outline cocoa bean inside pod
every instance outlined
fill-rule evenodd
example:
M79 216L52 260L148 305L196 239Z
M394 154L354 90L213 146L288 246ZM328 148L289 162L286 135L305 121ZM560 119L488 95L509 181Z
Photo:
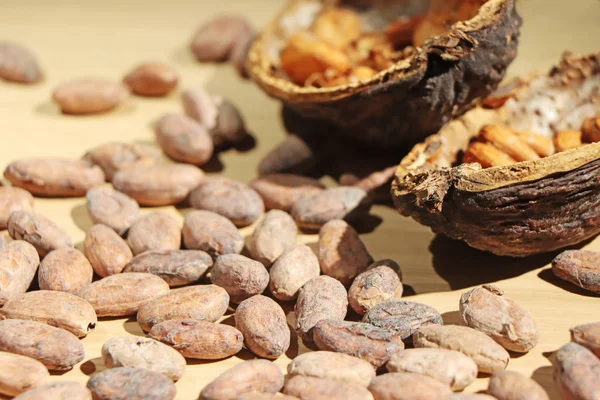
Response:
M445 126L438 132L415 146L399 165L392 187L392 195L396 206L402 215L410 216L434 231L465 242L473 247L499 255L521 257L555 250L582 242L598 234L600 227L597 223L597 183L591 178L597 174L600 144L582 139L585 122L600 115L600 108L594 94L600 86L600 53L579 57L566 53L558 64L547 75L539 74L523 78L517 87L512 88L510 97L496 109L475 108ZM539 156L526 156L522 162L504 161L489 150L505 156L508 147L519 150L518 158L526 154L521 149L528 147ZM481 129L490 126L502 126L512 134L481 137ZM551 154L552 139L558 152ZM576 136L575 144L566 136ZM507 146L510 142L519 146Z

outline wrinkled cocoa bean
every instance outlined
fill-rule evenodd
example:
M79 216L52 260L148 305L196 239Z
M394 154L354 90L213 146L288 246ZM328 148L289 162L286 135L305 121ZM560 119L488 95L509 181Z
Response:
M133 272L148 273L156 275L163 279L172 287L183 286L197 282L213 264L212 258L206 252L195 250L154 250L141 253L134 257L128 265L124 268L123 272Z
M129 368L121 367L102 371L91 376L87 384L87 388L91 391L94 400L171 400L175 398L176 392L176 388L173 382L167 377L157 372L141 368Z
M186 362L184 357L177 351L153 339L133 336L122 336L111 338L103 344L101 351L104 364L109 368L125 367L130 368L142 368L163 374L174 381L178 380L184 375L186 367Z
M66 232L55 223L42 215L28 211L16 211L11 214L8 221L8 231L11 237L16 240L23 240L29 243L35 247L41 259L51 251L60 248L73 247L72 241Z
M393 331L376 327L370 324L355 322L328 320L321 320L314 326L313 337L315 343L320 350L330 351L347 354L361 359L371 363L374 367L378 368L386 364L393 355L401 352L404 348L404 344L401 337Z
M65 399L74 400L92 400L91 392L82 384L75 382L65 381L67 382L59 382L42 385L23 393L13 399L22 400L67 400Z
M44 384L49 378L49 373L46 367L40 362L34 359L20 355L2 351L0 351L0 395L4 395L12 397L36 387Z
M224 315L227 310L229 302L229 296L223 288L215 285L198 285L196 286L174 289L169 293L155 298L143 304L139 309L137 316L137 320L143 330L147 332L155 325L164 321L178 319L191 319L201 321L215 322Z
M32 194L25 190L17 187L0 187L0 230L4 230L7 229L8 220L12 212L17 211L33 211L34 205L34 200Z
M123 236L138 218L139 214L139 207L136 201L126 195L107 186L98 186L88 191L86 195L88 215L94 224L103 224L114 230L118 234Z
M355 357L345 354L326 351L315 351L304 353L294 358L287 368L288 376L292 377L298 375L341 381L352 383L367 387L375 376L375 370L370 363Z
M179 221L173 215L163 211L158 211L143 216L134 223L129 230L127 242L134 256L147 251L158 250L178 250L181 246L181 230ZM130 258L124 266L130 261Z
M159 149L153 146L134 143L110 142L98 146L89 151L83 156L83 160L98 166L102 169L108 181L112 181L115 174L119 171L130 168L139 167L137 168L147 167L151 167L159 163L162 157Z
M448 386L428 376L414 373L403 373L397 372L381 375L375 378L370 385L369 388L375 400L433 400L444 399L450 396L452 393Z
M598 252L583 250L567 250L558 255L552 262L552 270L556 276L564 280L572 283L582 288L596 293L600 293L600 253Z
M179 80L177 72L171 67L165 64L156 62L150 62L139 65L124 77L124 83L130 88L132 92L140 96L159 97L165 96L175 89Z
M244 18L233 15L223 15L215 18L203 25L195 32L190 45L191 49L198 61L203 62L223 62L227 60L235 47L242 41L253 33L253 29Z
M321 275L310 280L303 285L298 292L298 298L294 310L296 318L295 330L302 340L313 342L313 330L315 325L321 320L344 320L347 312L348 303L346 290L340 282L328 276Z
M261 295L257 295L242 301L237 308L235 314L235 319L236 327L243 335L246 347L258 356L271 359L275 359L284 354L288 349L290 345L290 330L287 324L285 313L279 304L267 297Z
M153 326L149 333L149 337L171 346L180 352L184 357L189 358L208 360L219 360L236 354L243 349L244 338L241 332L232 326L203 321L184 319L177 319L162 322Z
M86 234L84 242L84 253L96 273L102 277L121 273L125 267L131 260L133 255L131 250L125 241L116 232L106 225L98 224L91 227Z
M403 287L401 280L402 275L398 264L392 260L387 259L378 261L370 265L365 272L363 272L355 278L348 292L349 303L355 312L360 315L363 315L376 305L387 301L398 300L402 297Z
M563 399L592 400L597 399L600 392L600 379L598 379L600 368L600 360L590 351L581 345L571 342L561 347L554 355L552 361L554 368L554 380Z
M278 210L272 210L265 214L264 219L255 227L252 237L250 247L250 252L253 258L262 263L269 269L274 261L285 252L295 245L297 236L297 227L293 219L285 212Z
M305 376L297 375L286 381L283 391L284 394L295 396L304 400L317 400L321 399L336 400L373 400L373 396L365 387L355 383Z
M169 113L162 116L156 124L155 132L156 140L166 154L172 159L178 162L187 163L197 165L202 165L209 161L213 153L213 142L210 135L204 127L194 120L186 116L174 113Z
M499 287L492 285L484 285L461 295L460 306L461 317L466 325L485 333L509 351L520 352L527 352L537 345L539 338L537 324L530 314L509 298L505 297L503 292Z
M81 289L76 294L88 301L94 308L98 317L113 316L124 316L135 315L139 308L145 303L156 297L169 293L169 287L167 283L155 275L143 273L124 273L112 275L92 283Z
M289 212L301 197L314 195L324 190L325 186L315 179L297 175L289 174L273 174L259 177L253 180L250 185L262 198L267 209L278 209L284 211Z
M439 312L432 307L421 303L397 300L378 304L367 312L362 321L382 328L396 330L404 340L409 339L420 327L433 324L443 324L443 320Z
M310 247L303 244L298 244L286 251L275 261L270 270L270 279L269 286L270 290L276 298L282 301L291 301L296 298L301 287L310 280L320 275L320 267L318 259Z
M9 163L4 172L4 176L15 186L25 189L34 195L48 197L77 197L84 196L88 190L103 183L106 178L99 167L91 165L83 161L58 158L26 158Z
M240 77L245 79L249 78L249 74L246 68L246 62L252 44L255 38L255 34L252 34L238 41L230 53L228 60L231 65L235 68L238 73Z
M73 248L61 248L52 251L46 255L40 264L38 271L38 280L39 288L43 290L53 290L74 293L92 282L94 271L90 263L87 259L80 251Z
M491 376L487 392L499 400L548 400L550 399L543 387L533 380L515 371L501 371Z
M218 257L215 262L211 271L211 282L225 289L229 295L231 302L237 304L250 297L263 293L269 282L269 274L265 267L259 262L238 254L226 254Z
M570 329L571 337L571 341L585 347L589 350L593 352L596 356L600 358L600 322L595 322L576 326Z
M0 307L8 300L18 296L26 292L33 280L39 264L39 255L32 245L24 241L16 240L0 248Z
M261 176L284 173L289 174L297 174L301 175L311 170L321 159L321 155L316 153L306 141L298 136L290 134L276 147L267 154L258 165L258 175Z
M115 108L127 98L129 91L126 86L109 80L96 78L86 78L66 82L59 85L52 93L52 99L59 107L64 114L72 114L76 115L91 114L107 112Z
M450 396L450 400L497 400L496 398L487 394L477 393L455 393Z
M236 397L235 400L299 400L299 397L284 395L268 393L254 392L249 392Z
M276 393L283 387L284 381L284 376L278 366L266 360L249 360L236 365L222 374L202 389L198 400L235 400L240 394L256 391L266 393Z
M218 214L208 211L201 210L191 212L186 215L182 231L184 244L187 249L203 250L215 258L221 255L230 254L237 254L241 252L244 246L244 239L233 223L226 218Z
M5 41L0 42L0 78L9 81L28 84L39 82L43 77L36 56L30 50L19 44Z

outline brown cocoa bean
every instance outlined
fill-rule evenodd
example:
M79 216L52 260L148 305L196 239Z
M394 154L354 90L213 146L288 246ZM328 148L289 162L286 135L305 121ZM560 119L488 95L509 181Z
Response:
M584 347L575 343L571 342L561 347L554 355L552 362L554 369L554 380L563 399L591 400L597 399L600 392L600 381L598 378L598 371L600 371L600 360L590 351Z
M83 161L58 158L24 158L10 163L4 171L4 175L14 186L22 188L37 196L52 197L77 197L84 196L88 190L103 183L106 178L99 167L91 165Z
M84 253L98 276L104 277L120 273L131 260L133 255L131 250L125 241L116 232L106 225L98 224L91 227L86 234L84 242Z
M202 389L198 400L235 400L240 394L257 391L264 393L276 393L283 387L284 381L284 376L278 366L266 360L250 360L241 363L226 371Z
M29 243L35 247L41 259L51 251L60 248L73 247L72 241L66 232L55 223L42 215L28 211L16 211L11 214L8 221L8 231L11 237L16 240L23 240Z
M16 240L0 248L0 307L8 300L18 296L26 292L33 280L39 264L39 255L32 245L24 241Z
M271 209L278 209L284 211L289 212L302 196L310 196L319 193L325 189L325 186L315 179L298 175L288 174L273 174L259 177L253 180L250 185L262 198L266 208Z
M123 84L104 79L96 78L86 78L69 81L61 84L52 92L52 99L59 107L64 114L72 114L76 115L91 114L107 112L115 108L127 98L129 91Z
M59 382L42 385L23 393L13 399L22 400L67 400L65 399L74 400L92 400L91 392L82 384L75 382L65 381L67 382Z
M76 336L65 330L34 321L10 319L0 321L0 350L25 356L38 360L50 370L68 370L84 359L85 355L84 347Z
M292 216L300 227L308 229L319 229L328 222L334 220L352 220L367 211L370 206L367 192L359 188L353 187L339 187L335 188L330 188L314 195L301 198L294 206L291 212Z
M428 325L420 328L413 336L413 343L416 348L439 348L459 351L472 359L477 364L479 372L488 374L492 373L499 372L505 369L509 361L509 355L507 351L488 336L481 332L471 328L463 326L449 325Z
M87 383L87 387L92 393L93 400L171 400L175 398L176 392L176 388L172 380L160 373L141 368L129 368L121 367L102 371L91 376Z
M299 397L284 395L268 393L254 392L249 392L251 393L246 393L236 397L235 400L299 400Z
M197 165L202 165L209 161L213 153L213 143L211 137L204 127L194 120L186 116L175 113L167 113L160 118L156 124L155 131L156 140L166 154L172 159L178 162L187 163Z
M86 195L88 215L94 224L103 224L111 228L119 235L123 236L138 218L139 214L139 207L136 201L126 195L107 186L98 186L88 191Z
M92 305L85 300L73 294L64 292L56 291L39 290L22 294L7 301L0 310L0 319L8 319L31 320L43 323L63 329L71 333L80 338L84 337L96 327L97 321L96 314Z
M596 356L600 358L600 322L595 322L576 326L570 329L571 337L571 341L585 347L589 350L593 352Z
M157 62L149 62L137 66L123 78L124 83L130 88L132 92L140 96L157 97L165 96L175 89L179 80L177 72L171 67L165 64Z
M378 376L372 382L369 388L375 400L436 400L448 398L452 393L448 386L428 376L412 373L398 373L390 373Z
M315 343L320 350L331 351L338 353L342 353L359 358L368 362L375 367L378 368L385 365L394 354L402 352L404 348L404 344L401 337L393 331L382 329L367 323L330 320L321 320L314 326L313 337Z
M288 376L291 377L299 375L345 382L352 383L367 387L375 376L375 369L370 363L358 358L345 354L326 351L314 351L301 354L293 359L287 368Z
M318 400L322 399L335 400L373 400L373 396L365 387L355 383L305 376L297 375L286 381L283 391L284 394L295 396L304 400Z
M169 293L169 287L167 283L155 275L143 273L122 273L109 276L92 283L81 289L76 294L88 301L94 308L98 317L115 316L124 316L135 315L140 307L145 303L155 298Z
M103 344L101 351L103 361L107 368L127 367L128 368L141 368L157 372L166 376L175 381L179 380L185 373L186 365L186 360L179 352L153 339L133 336L122 336L111 338Z
M211 211L221 215L227 218L237 226L242 227L252 224L260 218L264 212L264 205L261 197L253 190L246 185L228 178L222 177L205 178L190 194L190 202L192 206L197 209Z
M550 398L543 387L533 380L515 371L501 371L491 376L487 392L499 400L549 400Z
M297 227L293 219L285 212L278 210L270 210L264 217L254 230L251 241L250 248L251 257L262 263L269 269L274 261L285 252L290 249L295 245L297 237Z
M277 146L268 153L261 161L258 166L258 176L284 173L289 174L297 174L301 175L311 170L321 159L321 155L316 153L306 141L299 136L290 134Z
M151 167L159 163L162 157L159 149L154 146L133 143L113 142L109 142L96 147L89 151L83 156L83 160L98 166L103 170L108 181L112 181L115 174L119 171L130 168L139 167L137 168L147 167Z
M184 319L177 319L162 322L153 326L149 333L149 337L171 346L180 352L184 357L189 358L208 360L219 360L236 354L242 350L244 339L242 333L237 329L232 326L203 321Z
M450 400L497 400L496 398L487 394L479 393L455 393L450 396Z
M211 271L211 282L225 289L229 295L231 302L237 304L250 297L263 293L269 283L269 274L265 267L259 262L238 254L226 254L218 257L215 262Z
M206 252L195 250L153 250L136 255L124 269L123 272L133 272L148 273L156 275L163 279L172 287L183 286L197 282L213 264L212 258Z
M244 246L244 239L233 223L226 218L220 215L210 211L199 210L191 212L185 216L182 233L184 244L187 249L192 249L205 251L214 258L226 254L237 254L241 252Z
M277 299L283 301L291 301L296 298L301 287L310 280L320 275L320 267L318 259L309 246L302 244L298 244L288 250L276 259L270 270L270 279L269 286L270 290Z
M235 68L241 78L246 79L250 77L246 68L246 62L251 46L255 39L255 34L252 34L237 42L230 53L228 60L231 65Z
M200 87L194 87L183 90L181 98L185 114L199 123L208 131L211 132L215 130L219 113L217 104L219 100L218 96L212 96L204 89ZM214 146L219 146L216 142Z
M158 206L175 205L185 200L190 192L200 183L204 176L204 172L200 169L192 165L186 164L170 164L168 165L159 165L151 167L134 167L122 170L115 174L112 182L115 189L126 194L134 199L142 206Z
M33 211L34 205L34 200L32 194L25 190L17 187L0 187L0 230L4 230L7 229L8 220L12 212L17 211Z
M190 45L192 51L199 62L222 62L226 61L237 44L253 33L253 29L244 18L233 15L222 15L215 18L203 25L195 32Z
M4 41L0 43L0 78L9 81L28 84L39 82L43 77L36 56L28 49L20 44Z
M321 268L323 274L330 276L338 280L346 286L350 286L355 277L367 269L369 265L373 260L365 245L361 240L356 230L343 220L332 220L323 225L319 232L318 253L318 257Z
M354 280L348 292L349 303L354 311L359 315L363 315L378 304L386 302L400 299L403 292L403 286L401 280L402 275L398 264L392 260L386 259L377 261L369 266L366 271L358 275Z
M223 288L215 285L199 285L189 287L174 289L169 293L155 298L143 304L139 309L137 315L137 320L143 330L147 332L155 325L164 321L178 319L191 319L201 321L215 322L224 315L227 310L229 302L229 296Z
M284 354L288 349L290 345L290 330L288 326L285 313L279 304L267 297L260 295L256 295L241 302L237 308L234 316L236 327L242 334L247 348L257 355L264 358L275 359Z
M420 327L432 324L443 324L443 319L437 310L430 306L420 303L396 300L378 304L367 312L362 321L379 327L396 331L400 334L403 340L409 339Z
M462 390L476 380L478 370L477 366L472 359L457 351L451 350L431 348L416 348L414 349L408 349L392 356L386 367L389 372L406 372L419 374L428 376L448 386L453 390L458 391Z
M173 215L163 211L157 211L140 217L131 227L128 234L127 242L134 256L147 251L156 250L178 250L181 246L181 230L179 221Z
M313 342L313 330L315 325L321 320L344 320L347 312L348 303L346 290L340 282L328 276L321 275L310 280L304 284L298 293L298 298L294 310L296 318L296 322L295 329L297 333L303 340Z
M36 387L44 384L49 378L49 373L46 367L40 362L31 358L16 354L0 351L0 395L4 395L12 397Z
M567 250L558 255L552 262L552 271L559 278L572 283L582 288L596 293L600 293L600 253L598 252L583 250Z
M46 255L40 264L38 271L38 280L39 288L43 290L50 290L74 293L92 282L94 271L90 263L87 259L80 251L73 248L61 248L52 251Z
M461 295L460 306L461 317L465 324L486 334L508 350L516 352L527 352L537 345L539 338L539 334L536 322L529 313L513 301L505 296L503 292L499 287L492 285L484 285Z

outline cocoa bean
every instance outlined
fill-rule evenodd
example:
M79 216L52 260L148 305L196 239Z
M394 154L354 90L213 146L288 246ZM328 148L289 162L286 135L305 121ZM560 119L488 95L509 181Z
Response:
M250 185L262 198L266 208L271 209L278 209L284 211L289 212L302 196L310 196L319 193L325 189L325 186L315 179L297 175L289 174L273 174L259 177L253 180Z
M172 287L182 286L195 283L200 279L213 264L212 258L206 252L195 250L151 250L136 255L124 269L123 272L133 272L148 273L156 275L163 279Z
M0 78L9 81L28 84L39 82L43 77L36 56L28 49L20 44L4 41L0 43Z
M115 108L127 98L129 91L126 86L109 80L97 78L86 78L69 81L61 84L52 92L52 99L59 107L64 114L72 114L76 115L85 114L91 114L107 112Z
M222 255L217 258L211 271L211 282L225 289L229 295L232 303L238 304L244 300L256 295L263 293L269 282L269 274L265 267L259 262L238 254L228 254Z
M575 343L571 342L561 347L554 355L552 362L554 369L554 380L563 399L592 400L597 399L600 392L600 380L598 379L600 368L600 360L590 351L584 347Z
M269 152L261 161L258 166L258 176L284 173L289 174L303 174L311 170L318 163L322 156L315 151L305 140L298 136L290 134L276 147Z
M38 272L38 280L39 288L43 290L53 290L74 293L92 282L94 271L90 263L87 259L80 251L73 248L61 248L52 251L46 255L40 264Z
M51 251L60 248L73 247L72 241L66 232L55 223L42 215L28 211L15 211L10 216L8 222L8 231L11 237L16 240L23 240L34 246L38 253L40 258L44 257Z
M136 201L123 193L106 186L98 186L88 191L86 195L88 213L93 223L106 225L112 229L118 234L123 236L138 218L139 214L139 207Z
M589 350L593 352L596 356L600 358L600 322L595 322L576 326L570 329L571 337L571 341L585 347Z
M282 395L269 393L253 392L249 392L236 397L235 400L299 400L299 398L294 396Z
M163 211L158 211L143 216L136 221L130 228L127 241L134 256L147 251L156 250L178 250L181 246L181 230L179 221L173 215ZM130 259L123 265L123 267L132 259Z
M403 373L397 372L395 373L390 373L378 376L371 383L369 388L375 400L436 400L448 398L452 393L448 386L428 376L414 373Z
M369 386L370 382L375 378L375 370L370 363L355 357L345 354L326 351L314 351L299 355L288 364L287 371L289 377L299 375L357 384L365 387Z
M107 369L91 376L87 384L87 388L91 391L94 400L171 400L175 398L176 392L176 388L173 382L167 377L157 372L141 368L120 368Z
M49 377L48 369L40 362L34 359L20 355L2 351L0 351L0 395L4 395L12 397L44 384L48 381Z
M278 210L273 210L268 212L254 230L251 241L250 248L251 257L262 263L269 269L275 260L295 245L297 237L297 227L293 219L285 212Z
M99 276L104 277L120 273L131 260L133 255L131 250L125 241L116 232L106 225L98 224L91 227L86 234L84 242L84 254L87 258L95 271Z
M115 174L122 170L136 167L140 168L145 167L151 167L159 163L162 157L159 149L153 146L134 143L110 142L98 146L89 151L83 156L83 160L98 166L102 169L108 181L112 181Z
M365 387L355 383L297 375L286 381L283 391L286 395L290 395L295 396L304 400L318 400L322 399L335 400L373 400L373 396Z
M477 393L455 393L450 396L450 400L497 400L496 398L487 394Z
M270 290L277 299L283 301L291 301L296 298L301 287L307 282L320 275L320 267L318 259L309 246L302 244L298 244L288 250L276 259L270 270L270 279L269 286Z
M4 230L7 229L8 220L12 212L17 211L33 211L34 205L34 200L32 195L26 190L16 187L0 187L0 230Z
M355 278L348 292L349 303L355 312L360 315L363 315L376 305L387 301L398 300L402 297L403 287L401 280L401 272L397 263L392 260L387 259L378 261L370 265L365 272L363 272Z
M552 262L552 270L555 275L560 278L582 288L596 293L600 293L600 253L586 250L567 250L558 255Z
M0 307L8 300L18 296L26 292L33 280L39 264L39 256L35 248L30 244L24 241L16 240L0 248Z
M491 376L487 392L499 400L549 400L550 398L543 387L533 380L515 371L501 371Z
M65 382L59 382L42 385L23 393L13 399L22 400L63 400L67 399L72 400L92 400L91 392L83 385L76 382L67 381Z
M222 62L226 61L237 44L253 33L253 30L246 20L241 17L233 15L223 15L215 18L203 25L195 32L190 45L191 49L198 61L203 62Z
M433 324L443 324L443 320L439 312L432 307L421 303L397 300L378 304L367 312L362 321L382 328L395 330L400 334L403 340L409 339L420 327Z
M185 248L205 251L214 258L226 254L236 254L241 252L244 246L244 239L233 223L226 218L213 212L200 210L191 212L186 215L182 232Z
M179 79L176 71L171 67L165 64L156 62L150 62L139 65L126 75L123 81L130 88L132 92L140 96L157 97L165 96L175 89Z
M187 163L197 165L202 165L209 161L213 153L213 143L211 137L205 128L194 120L186 116L174 113L169 113L162 116L156 124L155 132L156 140L166 154L172 159L178 162Z

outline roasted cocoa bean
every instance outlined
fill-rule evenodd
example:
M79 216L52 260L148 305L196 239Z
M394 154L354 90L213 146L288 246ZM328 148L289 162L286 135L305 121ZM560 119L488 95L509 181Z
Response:
M293 219L285 212L278 210L273 210L268 212L254 230L250 245L250 251L252 258L262 263L269 269L275 260L295 245L297 237L297 227Z
M376 262L370 265L365 272L363 272L355 278L348 292L349 303L355 312L360 315L363 315L376 305L388 301L399 300L403 292L403 286L401 280L402 274L398 265L394 260L384 259Z
M0 351L0 395L3 395L12 397L36 387L45 384L49 377L49 373L46 367L40 362L34 359L17 354Z
M309 246L302 244L298 244L288 250L276 259L270 270L270 279L269 286L270 290L277 299L283 301L291 301L296 298L301 287L310 280L320 275L320 267L318 259Z
M236 397L235 400L299 400L299 397L277 394L269 393L253 392L249 392Z
M596 293L600 293L600 253L598 252L583 250L567 250L558 255L552 262L552 270L555 275L560 278L582 288Z
M286 381L283 393L297 397L306 400L317 400L321 399L336 400L373 400L373 396L365 387L353 382L348 382L305 376L297 375Z
M39 255L32 245L24 241L16 240L0 248L0 307L8 300L18 296L26 292L33 280L39 264Z
M232 303L238 304L244 300L256 295L263 293L269 283L269 274L265 267L259 262L238 254L226 254L218 257L215 262L211 271L211 282L225 289L229 295Z
M550 398L542 386L535 381L515 371L501 371L491 376L487 392L499 400L549 400Z
M314 195L324 190L325 186L315 179L297 175L289 174L273 174L259 177L253 180L250 185L262 198L266 208L271 209L277 209L289 212L301 197Z
M38 280L39 288L43 290L51 290L74 293L92 282L94 271L90 263L87 259L80 251L73 248L61 248L52 251L46 255L40 264L38 271Z
M152 250L141 253L134 257L128 265L124 268L123 272L133 272L148 273L156 275L163 279L172 287L183 286L197 282L213 264L212 257L203 251L195 250Z
M87 384L87 388L91 391L94 400L171 400L175 398L176 392L176 388L172 380L160 373L141 368L122 368L107 369L91 376Z
M11 237L16 240L23 240L34 246L38 253L40 258L44 257L51 251L60 248L73 247L72 241L66 232L55 223L42 215L28 211L16 211L11 214L8 221L8 231Z
M366 387L368 386L375 376L375 370L370 363L355 357L346 354L327 351L315 351L304 353L294 358L287 368L288 376L291 377L298 375L354 383Z
M237 254L241 252L244 246L244 239L233 223L226 218L213 212L201 210L191 212L186 215L182 231L185 248L205 251L214 258L227 254Z
M25 190L17 187L0 187L0 230L4 230L7 229L8 220L12 212L17 211L28 211L32 212L34 207L34 200L32 194Z
M450 396L452 393L448 385L442 383L428 376L414 373L404 373L396 372L377 376L371 383L369 388L375 400L433 400L444 399Z
M114 230L118 234L123 236L138 218L139 214L139 207L136 201L126 195L107 186L98 186L88 191L86 195L88 215L94 224L103 224Z
M203 25L195 32L190 45L192 51L196 57L200 62L223 62L227 60L235 47L248 36L252 35L253 30L246 20L241 17L233 15L223 15L215 18Z
M186 116L175 113L169 113L162 116L156 124L155 132L156 140L166 154L172 159L178 162L187 163L197 165L202 165L209 161L213 153L213 142L208 132L204 127L194 120Z
M36 56L28 49L20 44L4 41L0 43L0 78L9 81L28 84L39 82L43 77Z
M258 165L258 175L261 176L284 173L289 174L303 174L311 170L318 163L322 156L315 151L305 140L298 136L290 134L264 157Z
M109 80L97 78L88 78L69 81L61 84L52 92L52 99L59 107L64 114L72 114L76 115L85 114L91 114L107 112L115 108L127 98L129 91L126 86Z
M215 128L211 131L211 135L216 146L221 146L227 144L235 144L240 142L244 139L248 137L248 133L243 116L237 107L228 100L221 97L216 98L218 113Z
M13 399L22 400L63 400L67 399L72 400L92 400L91 392L83 385L79 383L67 381L68 382L59 382L42 385L27 391L18 396Z
M121 273L125 267L131 260L133 255L131 250L125 241L116 232L106 225L98 224L91 227L86 234L84 242L84 253L96 273L102 277Z
M420 327L433 324L443 324L443 320L439 312L432 307L421 303L397 300L378 304L367 312L362 321L382 328L395 330L400 334L403 340L409 339Z
M137 168L147 167L151 167L159 163L162 157L159 149L154 146L134 143L110 142L98 146L89 151L83 156L83 160L98 166L102 169L108 181L112 181L115 174L119 171L130 168L139 167Z
M181 246L181 229L179 221L171 214L163 211L158 211L143 216L134 223L129 230L127 242L134 256L147 251L158 250L178 250ZM132 259L130 259L122 266L124 267Z
M450 400L497 400L496 398L487 394L479 393L455 393L450 396Z
M554 355L552 361L554 369L554 380L563 399L591 400L597 399L600 392L600 380L598 379L600 368L600 360L590 351L581 345L571 342L561 347Z
M585 347L589 350L593 352L596 356L600 358L600 322L595 322L576 326L570 329L571 337L571 341Z
M171 67L165 64L157 62L150 62L139 65L126 75L123 81L131 90L134 93L141 96L156 97L160 97L165 96L175 89L179 80L177 72Z

